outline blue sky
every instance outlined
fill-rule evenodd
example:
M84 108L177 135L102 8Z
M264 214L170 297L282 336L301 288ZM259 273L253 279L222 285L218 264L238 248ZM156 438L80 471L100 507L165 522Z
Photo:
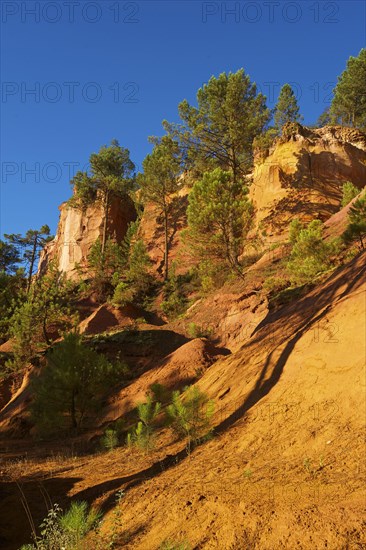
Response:
M151 147L147 141L148 135L162 135L162 119L177 120L177 104L185 98L194 103L197 89L213 75L243 67L267 97L269 106L273 108L281 85L290 81L296 92L305 123L313 123L329 103L331 91L349 56L356 55L365 44L365 1L251 1L246 2L154 1L56 1L20 2L3 0L1 4L1 156L0 233L21 232L48 224L55 233L58 219L58 205L71 195L70 175L87 164L89 155L114 138L130 150L132 160L139 166Z

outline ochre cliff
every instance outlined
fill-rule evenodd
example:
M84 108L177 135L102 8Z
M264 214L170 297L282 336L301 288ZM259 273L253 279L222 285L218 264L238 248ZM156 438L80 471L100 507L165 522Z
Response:
M87 260L92 244L103 235L104 214L102 205L98 204L87 207L84 211L71 207L67 202L60 205L60 216L56 235L54 240L47 244L41 255L38 272L43 273L51 261L56 261L58 269L70 279L79 277L77 269L78 264L83 268L87 266ZM114 238L119 244L125 236L129 223L136 219L136 211L132 200L127 197L123 199L115 198L111 201L108 212L107 237Z
M307 222L317 217L324 221L339 210L343 183L350 181L360 189L366 185L366 135L357 129L332 126L316 129L310 129L297 124L289 124L284 129L283 136L275 141L266 158L257 158L253 174L253 182L250 189L250 196L256 208L256 227L268 237L277 237L285 232L291 219L296 216Z

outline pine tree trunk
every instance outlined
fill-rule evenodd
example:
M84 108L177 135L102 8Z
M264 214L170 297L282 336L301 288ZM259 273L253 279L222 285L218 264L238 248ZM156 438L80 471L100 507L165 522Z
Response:
M168 250L169 246L168 239L168 213L166 208L164 211L164 280L166 281L168 278L169 273L168 260Z
M104 259L104 255L106 242L107 224L108 218L109 196L109 192L107 191L105 196L104 207L104 221L103 228L102 241L102 245L101 252L102 260Z
M36 234L34 240L32 254L31 258L29 271L27 285L27 294L29 293L31 286L33 271L36 255L38 240L38 234Z

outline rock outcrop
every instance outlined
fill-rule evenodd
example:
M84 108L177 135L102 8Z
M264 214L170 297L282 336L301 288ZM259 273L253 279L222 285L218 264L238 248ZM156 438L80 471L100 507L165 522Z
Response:
M60 205L60 216L56 235L54 240L47 244L41 255L38 272L44 273L51 261L55 261L60 272L64 273L69 280L79 277L77 266L79 265L84 269L87 265L87 260L91 247L103 235L104 214L102 206L98 204L87 207L84 211L71 207L67 202ZM120 243L125 236L129 223L136 219L136 211L132 200L127 197L123 199L115 198L111 201L108 213L107 235Z
M193 259L184 245L181 238L181 231L187 227L187 219L186 212L188 204L188 200L189 188L183 184L173 200L172 221L169 232L169 264L176 261L176 273L179 274L186 272L189 267L194 264ZM152 203L146 205L139 228L138 236L144 241L155 272L162 275L164 267L164 239L163 220L159 213L157 208Z
M250 194L256 208L256 227L267 237L276 239L285 234L289 223L293 217L300 217L304 222L319 217L323 222L339 210L343 183L350 181L360 189L366 185L366 135L359 130L337 126L328 126L317 129L310 129L297 124L289 124L284 128L283 136L275 141L266 158L258 157L255 166Z

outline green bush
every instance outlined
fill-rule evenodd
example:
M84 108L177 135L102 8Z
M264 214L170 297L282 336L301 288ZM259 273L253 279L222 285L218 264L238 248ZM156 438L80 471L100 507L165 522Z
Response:
M293 283L304 283L308 282L321 273L332 267L332 256L337 252L338 248L336 241L326 242L322 237L322 224L320 220L314 220L305 227L296 219L290 224L290 241L293 245L289 261L287 265Z
M196 386L185 387L183 395L178 391L173 392L172 397L172 402L167 408L167 415L172 429L181 437L187 438L187 448L190 449L191 445L197 443L200 438L207 436L212 432L211 427L211 421L214 411L214 403Z
M187 332L188 336L193 339L198 338L209 338L212 334L212 328L210 327L206 329L203 327L193 322L192 322L188 324Z
M12 370L17 370L25 366L32 358L38 352L52 343L52 334L57 326L58 332L69 329L77 324L78 316L69 308L71 286L52 265L49 272L32 285L25 301L21 299L14 308L13 313L9 321L9 334L13 340L13 360L8 362L7 367Z
M21 546L21 550L78 550L82 548L82 543L85 536L88 532L95 528L99 521L101 516L100 512L96 509L89 509L86 501L81 502L73 502L68 510L62 514L62 509L56 504L50 509L47 516L43 521L40 527L41 532L41 536L34 535L35 543Z
M271 293L276 293L281 291L287 288L290 284L290 283L286 278L279 276L271 276L266 279L263 284L263 288Z
M364 240L366 237L366 193L357 199L351 207L348 214L349 223L345 231L342 236L343 241L347 244L352 242L358 239L359 247L362 251L364 248Z
M134 302L136 295L136 290L129 284L123 281L122 281L117 284L112 299L112 304L122 307L129 303Z
M155 439L154 435L155 427L155 421L161 410L161 402L154 402L153 396L148 395L146 402L138 404L137 409L139 420L137 426L127 435L127 446L135 446L147 453L153 449L155 445Z
M342 197L341 206L344 207L350 203L359 193L360 192L358 188L351 182L347 181L349 182L344 183L342 189Z
M31 387L34 397L31 409L33 418L39 436L48 436L70 428L79 431L89 414L98 410L106 393L120 378L125 376L126 370L125 364L119 361L115 364L110 363L105 356L99 354L82 343L81 337L77 334L72 333L65 336L63 341L55 346L47 355L47 363L38 376L33 377Z
M114 449L118 446L119 441L118 434L116 430L112 428L107 428L105 431L101 441L102 446L107 450L110 451Z
M169 277L164 286L164 299L161 304L161 308L162 310L168 318L175 318L181 314L186 310L187 306L187 299L183 291L182 281L180 276L176 276L175 272L174 263L171 268Z

